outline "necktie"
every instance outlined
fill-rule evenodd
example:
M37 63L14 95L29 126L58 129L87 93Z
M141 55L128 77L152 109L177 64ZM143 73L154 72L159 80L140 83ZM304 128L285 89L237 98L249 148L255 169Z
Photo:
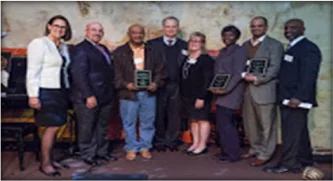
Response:
M96 45L97 49L104 55L106 59L108 64L111 64L111 62L110 58L103 48L99 45Z
M167 39L168 45L168 46L172 46L173 41L174 40L170 39L168 41Z

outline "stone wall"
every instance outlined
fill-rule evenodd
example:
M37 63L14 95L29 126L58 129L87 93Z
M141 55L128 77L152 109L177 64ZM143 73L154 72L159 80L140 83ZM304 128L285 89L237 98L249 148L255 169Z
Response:
M283 36L283 28L284 22L290 18L296 17L301 18L305 21L306 29L306 36L320 47L323 55L323 60L320 73L318 89L318 99L320 106L312 111L311 110L309 124L313 146L321 148L331 148L332 88L331 90L332 74L332 58L331 54L332 48L331 44L332 2L2 2L2 31L8 31L8 36L2 40L2 47L13 48L24 48L33 38L42 36L46 21L52 16L57 14L61 14L67 17L71 24L74 36L69 43L76 44L84 38L84 29L86 24L93 21L99 21L105 26L105 37L103 41L111 50L117 46L127 41L126 33L127 29L131 24L140 23L146 27L146 40L161 35L161 20L168 15L173 15L179 18L181 22L181 31L180 36L187 40L189 34L194 31L201 31L207 35L207 48L213 50L219 49L223 46L220 40L220 32L222 27L231 24L238 26L242 30L241 43L250 37L249 24L250 19L257 15L265 16L269 21L269 35L278 39L286 45L287 41Z

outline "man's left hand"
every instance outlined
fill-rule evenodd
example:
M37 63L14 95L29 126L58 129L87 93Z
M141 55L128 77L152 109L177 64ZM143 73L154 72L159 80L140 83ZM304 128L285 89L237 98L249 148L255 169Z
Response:
M300 105L301 101L295 98L291 98L288 104L289 107L296 108Z
M157 87L158 87L156 83L151 83L150 87L148 89L149 91L154 92L156 91Z
M256 80L256 76L255 76L251 74L247 74L244 79L248 82L255 82Z

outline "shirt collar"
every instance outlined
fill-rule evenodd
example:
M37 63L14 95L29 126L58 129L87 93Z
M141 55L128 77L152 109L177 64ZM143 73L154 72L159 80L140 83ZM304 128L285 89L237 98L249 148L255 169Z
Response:
M262 36L261 37L254 41L252 37L251 40L250 39L252 45L255 46L260 43L263 42L267 35L266 34Z
M132 50L143 49L144 49L145 45L143 43L142 45L138 47L134 46L129 42L129 45Z
M167 36L163 35L163 40L166 45L170 45L169 44L168 40L172 40L171 46L172 45L174 45L176 43L177 39L176 37L172 38L168 38Z
M304 36L299 36L299 37L293 40L289 43L290 47L294 46L296 44L300 41L306 37Z

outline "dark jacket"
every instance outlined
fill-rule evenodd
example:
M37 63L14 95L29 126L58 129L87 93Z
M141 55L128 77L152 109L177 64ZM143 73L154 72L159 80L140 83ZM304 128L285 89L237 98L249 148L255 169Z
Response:
M317 80L321 61L321 53L318 47L312 42L305 38L304 38L289 49L285 52L285 56L282 62L279 76L278 97L281 104L284 99L296 98L301 101L313 104L313 106L317 106L316 93ZM292 61L286 61L286 55L293 56Z
M191 65L188 72L188 76L187 78L183 76L183 72L181 73L180 90L181 96L184 97L194 99L210 100L212 96L212 94L206 89L208 89L213 78L214 72L214 61L209 55L205 54L198 56L196 63ZM185 60L182 67L182 72L184 69L184 67L188 58L189 57L185 57Z
M71 53L71 57L70 72L72 85L71 88L71 98L74 103L85 103L86 98L91 96L95 96L98 104L104 104L108 103L113 99L114 93L114 70L113 65L108 63L105 57L91 42L85 40L73 47ZM103 45L99 45L106 51L111 60L111 55L107 48Z
M156 38L148 41L147 44L148 45L152 47L159 52L162 56L163 62L164 62L166 66L168 63L166 56L166 54L164 46L163 36ZM175 71L179 72L183 62L185 56L187 56L182 53L183 50L187 50L188 44L187 46L187 42L179 38L177 38L177 42L176 42L175 46L177 46L178 53L177 57L178 67L180 69ZM166 79L166 84L168 83L168 79Z
M130 83L134 83L134 78L135 66L133 60L133 52L128 42L115 50L113 56L114 54L115 78L115 86L118 91L118 95L120 99L130 99L132 100L136 99L136 91L131 91L126 88L126 85ZM152 71L152 82L157 83L158 87L162 87L167 77L164 64L161 57L160 53L152 48L151 46L145 44L144 53L145 57L144 58L144 69ZM149 95L154 95L156 92L149 92Z
M225 94L220 96L216 96L216 104L230 109L239 109L243 101L244 89L244 82L241 75L244 70L246 64L247 58L247 53L245 48L238 45L234 45L226 49L227 48L222 49L217 57L215 62L214 73L217 74L231 74L231 76L228 85L225 90Z

